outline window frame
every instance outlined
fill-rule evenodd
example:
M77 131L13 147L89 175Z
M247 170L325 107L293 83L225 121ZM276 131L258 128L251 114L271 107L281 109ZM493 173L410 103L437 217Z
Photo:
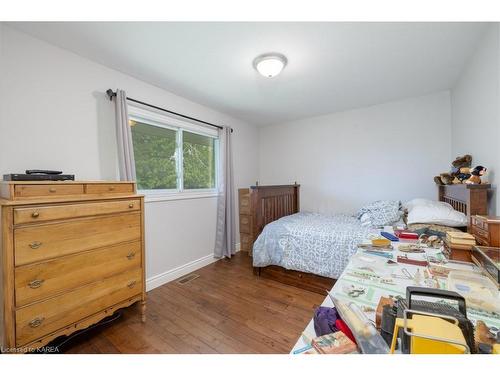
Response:
M138 193L145 195L147 201L157 201L181 199L191 199L217 196L219 193L220 169L219 161L220 145L217 129L212 129L183 120L161 114L155 111L145 109L129 105L128 108L128 119L149 125L176 131L176 140L175 161L177 178L176 183L177 187L174 189L138 189ZM184 189L183 160L183 135L185 131L214 139L215 167L215 188Z

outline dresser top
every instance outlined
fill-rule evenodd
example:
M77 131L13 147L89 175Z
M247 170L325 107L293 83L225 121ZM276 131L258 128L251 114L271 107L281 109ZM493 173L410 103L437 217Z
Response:
M476 215L476 217L486 221L490 223L500 223L500 216L492 216L480 215Z
M135 182L129 181L0 181L0 205L7 206L17 205L46 204L82 201L136 198L143 196L136 194L136 186Z
M76 180L56 181L44 180L42 181L0 181L0 184L7 185L48 185L52 184L59 185L64 184L62 185L71 184L131 184L135 184L135 181L119 181L97 180L91 180L87 181L83 180L82 181Z

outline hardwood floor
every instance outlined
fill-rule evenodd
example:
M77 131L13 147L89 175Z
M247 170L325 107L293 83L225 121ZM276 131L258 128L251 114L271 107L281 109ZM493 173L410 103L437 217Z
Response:
M146 323L141 323L139 309L124 309L123 316L113 323L76 338L64 349L65 353L288 353L311 318L314 310L323 300L324 296L255 276L252 271L251 260L246 253L239 252L230 260L221 260L194 272L201 276L183 285L174 281L148 292Z

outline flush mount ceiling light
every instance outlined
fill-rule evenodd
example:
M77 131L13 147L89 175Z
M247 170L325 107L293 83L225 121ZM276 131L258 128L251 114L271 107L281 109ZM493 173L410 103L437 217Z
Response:
M259 56L254 59L253 64L254 67L262 76L270 78L277 76L283 69L286 66L287 60L285 56L281 54L277 53L270 53L268 54L264 54Z

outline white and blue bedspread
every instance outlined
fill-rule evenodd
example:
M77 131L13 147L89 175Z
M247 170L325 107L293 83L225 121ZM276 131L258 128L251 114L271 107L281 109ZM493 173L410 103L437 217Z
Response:
M253 248L253 266L258 267L263 267L271 265L281 266L287 269L311 273L331 278L338 279L345 268L350 258L356 251L357 245L367 238L372 229L362 225L356 217L343 214L328 215L304 212L284 217L265 226L262 232L255 242Z

